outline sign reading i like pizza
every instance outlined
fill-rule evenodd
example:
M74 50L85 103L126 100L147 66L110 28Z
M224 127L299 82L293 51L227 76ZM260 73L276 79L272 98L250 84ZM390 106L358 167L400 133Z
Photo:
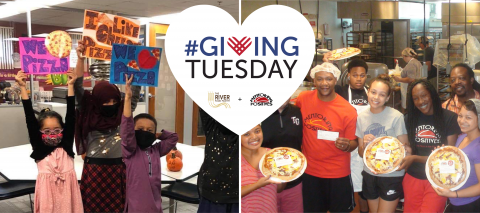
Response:
M139 43L140 25L140 21L119 16L95 11L89 10L85 10L83 28L83 41L86 49L85 53L85 57L103 60L111 60L112 54L112 44L127 44L131 45Z
M40 75L66 73L69 69L69 57L62 58L58 58L51 55L47 50L45 46L45 38L36 38L20 37L19 42L20 55L21 69L27 74Z
M158 86L158 80L159 70L162 48L149 47L132 45L114 44L112 48L112 54L110 70L110 83L115 84L125 84L126 81L125 74L129 77L134 74L132 85L145 86Z

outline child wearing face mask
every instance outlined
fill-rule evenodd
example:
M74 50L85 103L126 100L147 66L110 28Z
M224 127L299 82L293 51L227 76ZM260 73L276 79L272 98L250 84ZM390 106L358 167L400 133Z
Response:
M23 71L19 71L15 77L16 82L20 86L22 99L30 141L33 151L30 157L34 159L37 164L38 170L38 174L35 189L34 208L34 212L50 213L61 212L83 213L83 208L82 201L78 183L74 167L74 155L73 148L75 125L75 98L73 88L73 84L77 78L74 72L68 72L68 84L67 112L64 124L62 118L58 113L47 109L42 111L37 120L32 106L32 102L29 98L27 93L25 80L27 76Z
M163 129L159 138L161 142L153 144L156 140L156 133L157 123L154 117L146 113L140 114L132 118L131 101L132 93L130 85L133 79L133 75L128 79L126 75L127 80L125 88L125 101L121 125L122 151L122 155L126 165L126 199L125 212L162 212L161 185L161 167L160 158L168 153L176 144L178 140L177 134Z

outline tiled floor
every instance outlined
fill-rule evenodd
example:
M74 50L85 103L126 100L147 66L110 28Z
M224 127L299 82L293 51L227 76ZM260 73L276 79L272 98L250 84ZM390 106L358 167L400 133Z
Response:
M29 196L23 196L21 197L15 198L7 200L0 201L0 213L30 213L31 211L29 200ZM181 202L178 202L177 211L179 213L196 213L199 205L194 204L190 204ZM169 205L169 199L164 197L163 198L162 206L165 208ZM196 184L198 178L194 177L187 181L187 182L191 183ZM0 176L0 183L7 181ZM34 197L34 194L32 194L32 201ZM168 210L163 211L168 213ZM163 187L168 185L162 185Z

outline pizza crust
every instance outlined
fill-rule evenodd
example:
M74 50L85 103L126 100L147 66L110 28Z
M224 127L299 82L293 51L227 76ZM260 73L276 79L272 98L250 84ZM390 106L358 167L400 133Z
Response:
M439 149L433 152L430 156L427 163L430 178L436 185L445 189L449 189L454 188L464 181L467 177L467 166L464 154L458 148L451 146L447 146L447 147ZM450 153L452 156L458 158L458 162L455 161L456 164L459 163L459 168L460 174L454 174L457 175L461 175L458 181L454 184L445 184L441 181L442 177L439 175L440 173L436 171L435 163L439 162L441 160L440 157L449 156ZM450 174L448 177L453 178Z
M262 172L265 176L272 175L270 176L286 182L291 181L295 179L299 176L303 174L306 164L306 159L304 155L299 151L295 149L286 147L280 147L273 149L269 150L263 157L263 162L260 166ZM288 172L282 169L274 168L272 161L273 161L273 156L282 154L292 153L288 155L292 158L295 157L294 164L286 165L289 169L294 165L298 167ZM277 174L276 170L280 170Z
M405 148L403 144L397 139L393 137L389 136L385 136L383 137L377 138L366 146L364 156L364 161L367 167L371 170L377 174L385 174L390 173L396 170L399 166L405 156ZM391 156L389 161L383 160L375 160L376 150L378 146L386 149L391 151L392 153L395 152L395 155ZM385 144L389 144L393 142L392 146L388 146Z

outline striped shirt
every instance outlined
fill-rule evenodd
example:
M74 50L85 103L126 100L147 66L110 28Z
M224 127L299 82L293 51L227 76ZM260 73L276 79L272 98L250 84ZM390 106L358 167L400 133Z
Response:
M442 108L449 110L456 113L457 114L459 113L461 108L463 105L463 103L460 103L458 100L458 98L456 94L453 98L453 99L451 98L443 103L442 106ZM480 99L480 93L475 90L473 90L475 94L475 99Z
M277 213L277 186L274 184L270 184L252 192L241 199L241 209L242 213L262 212ZM264 177L260 170L257 170L249 164L247 160L241 155L241 185L243 186L253 184L257 182L261 177Z

